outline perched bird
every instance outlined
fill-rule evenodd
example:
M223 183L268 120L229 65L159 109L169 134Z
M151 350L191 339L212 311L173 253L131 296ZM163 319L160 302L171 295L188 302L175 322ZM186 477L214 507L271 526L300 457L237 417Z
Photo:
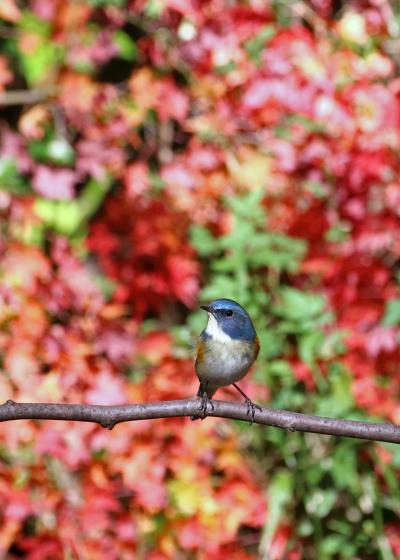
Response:
M254 410L256 406L236 384L248 371L259 353L259 341L251 319L245 309L235 301L226 298L213 300L210 304L199 306L208 313L208 322L206 328L201 332L197 346L195 365L196 372L200 382L200 386L197 394L202 400L199 417L192 417L192 420L205 417L207 413L207 405L210 404L213 410L212 397L218 388L232 384L240 392L248 406L248 411L254 421Z

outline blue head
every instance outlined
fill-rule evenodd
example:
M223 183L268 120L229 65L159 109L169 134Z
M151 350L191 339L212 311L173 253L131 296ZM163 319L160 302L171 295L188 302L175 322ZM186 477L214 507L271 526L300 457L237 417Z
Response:
M209 313L209 321L204 334L216 338L224 338L224 335L232 339L237 340L253 341L257 335L251 320L248 314L244 308L236 302L232 300L223 298L214 300L210 304L200 306Z

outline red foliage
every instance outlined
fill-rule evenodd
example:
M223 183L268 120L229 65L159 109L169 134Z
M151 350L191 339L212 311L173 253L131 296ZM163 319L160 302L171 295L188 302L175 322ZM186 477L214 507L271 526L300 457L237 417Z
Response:
M148 556L172 558L176 549L195 550L207 543L207 550L219 558L226 546L232 546L233 555L239 554L232 544L240 524L260 526L265 512L265 504L252 474L238 450L235 434L229 427L223 438L214 437L215 422L193 424L187 418L119 425L111 434L94 425L74 423L46 423L40 426L24 420L12 426L0 424L0 436L10 459L18 461L12 469L1 466L0 502L2 534L0 548L5 553L13 542L18 542L18 549L27 559L60 558L67 552L78 558L120 558L135 555L138 541L143 545L148 539ZM2 398L31 401L80 402L107 404L186 397L195 392L196 382L191 361L172 358L170 335L156 332L135 341L136 323L124 317L126 309L114 303L107 304L93 282L90 271L79 261L62 238L54 238L50 255L19 243L10 243L2 261L3 271L1 321L3 328L0 344L7 372L1 381ZM171 215L164 206L153 205L162 215L154 225L167 233L166 241L157 231L157 239L176 252L181 241L169 236ZM130 384L120 371L133 360L138 363L144 358L145 375L142 382ZM24 528L33 516L36 521L35 534L28 536ZM213 470L225 480L221 486L213 483ZM160 516L168 530L157 528L156 515ZM149 255L153 250L152 239L145 235L142 243L150 242ZM231 510L230 516L220 515L228 503ZM139 217L136 225L139 229L146 224ZM15 480L21 480L20 490L13 486ZM164 219L169 227L163 230Z
M107 200L103 214L99 220L93 223L88 241L89 248L96 254L103 269L110 278L117 280L118 284L116 300L120 302L131 302L134 309L134 315L139 318L145 316L149 311L159 313L172 297L189 307L194 305L198 290L198 277L199 267L193 250L186 242L189 222L187 216L173 208L172 201L162 201L144 197L139 200L135 191L143 189L143 172L136 183L130 184L129 192L122 192ZM128 181L132 180L132 168L130 168Z
M349 2L337 13L337 3L327 0L294 3L287 9L294 21L282 28L274 11L281 3L225 3L218 0L113 3L31 0L21 12L14 0L2 0L3 38L20 63L13 68L7 53L0 56L0 95L15 83L51 88L51 98L9 117L17 130L1 127L1 179L9 190L0 191L1 232L0 349L4 374L0 378L1 399L108 404L185 397L194 393L196 383L191 360L173 356L171 337L160 329L144 336L140 329L143 318L159 318L170 327L172 312L195 306L200 284L200 261L188 239L191 224L206 225L216 236L231 230L231 216L223 200L258 187L264 188L263 207L268 228L306 241L308 250L297 274L292 274L287 282L324 293L335 316L335 326L346 333L347 350L341 361L351 374L353 395L359 408L393 422L400 422L399 325L382 323L388 302L399 297L397 271L400 254L400 84L394 62L387 53L393 43L394 16L389 2ZM262 489L240 451L237 438L229 426L217 431L217 422L193 423L178 419L117 426L111 434L91 425L22 422L0 425L0 555L28 558L131 558L139 554L151 560L175 558L178 553L237 559L252 558L240 530L263 528L267 511ZM54 208L79 210L87 179L113 180L113 189L94 219L86 208L70 240L50 231L55 221L38 218L37 198L53 199ZM301 558L291 547L293 527L282 521L273 536L268 554L273 558ZM48 135L69 145L73 159L62 162L34 152L34 142L45 143ZM82 256L88 248L105 276L116 284L108 301L94 281L96 267ZM294 375L311 393L317 387L310 367L291 354ZM387 539L395 555L399 554L398 523L386 526ZM114 63L128 56L129 72L122 80L114 76ZM27 71L37 70L43 54L48 57L39 77ZM2 175L8 161L14 166L11 178ZM78 242L89 225L85 248Z

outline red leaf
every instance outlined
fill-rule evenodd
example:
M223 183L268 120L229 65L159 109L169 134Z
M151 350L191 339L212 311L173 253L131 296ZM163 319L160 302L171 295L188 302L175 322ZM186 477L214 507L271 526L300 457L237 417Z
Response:
M14 489L10 494L9 498L10 498L3 511L5 517L17 521L22 521L32 513L32 506L28 494L26 490L18 490Z
M149 186L148 168L146 164L142 162L139 162L128 165L126 171L124 181L127 194L129 198L134 198L144 194L148 190Z
M204 537L203 530L201 525L197 519L193 518L181 524L178 531L178 537L180 545L185 549L188 550L194 549L202 546Z
M111 405L116 405L125 404L128 402L128 398L125 386L122 381L122 380L106 371L97 374L95 381L90 390L86 391L86 401L88 404Z
M158 90L157 111L162 122L172 118L181 123L186 118L189 107L189 100L186 93L175 85L172 80L167 79L160 82Z

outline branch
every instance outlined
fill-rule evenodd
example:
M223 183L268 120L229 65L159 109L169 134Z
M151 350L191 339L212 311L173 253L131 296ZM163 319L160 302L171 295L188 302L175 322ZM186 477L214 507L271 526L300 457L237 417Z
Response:
M10 106L15 105L34 104L46 100L55 94L57 90L55 86L49 86L41 88L28 90L6 90L0 93L0 106Z
M191 399L112 406L74 404L27 403L19 403L9 400L0 407L0 422L20 419L55 420L71 420L97 423L106 428L111 429L117 424L126 421L198 415L201 401L195 397ZM400 443L400 427L389 423L377 423L338 419L309 415L264 407L259 410L255 409L254 423L281 428L291 431L299 431L395 443ZM208 416L228 418L249 421L247 405L224 401L213 400L214 410L209 406Z

